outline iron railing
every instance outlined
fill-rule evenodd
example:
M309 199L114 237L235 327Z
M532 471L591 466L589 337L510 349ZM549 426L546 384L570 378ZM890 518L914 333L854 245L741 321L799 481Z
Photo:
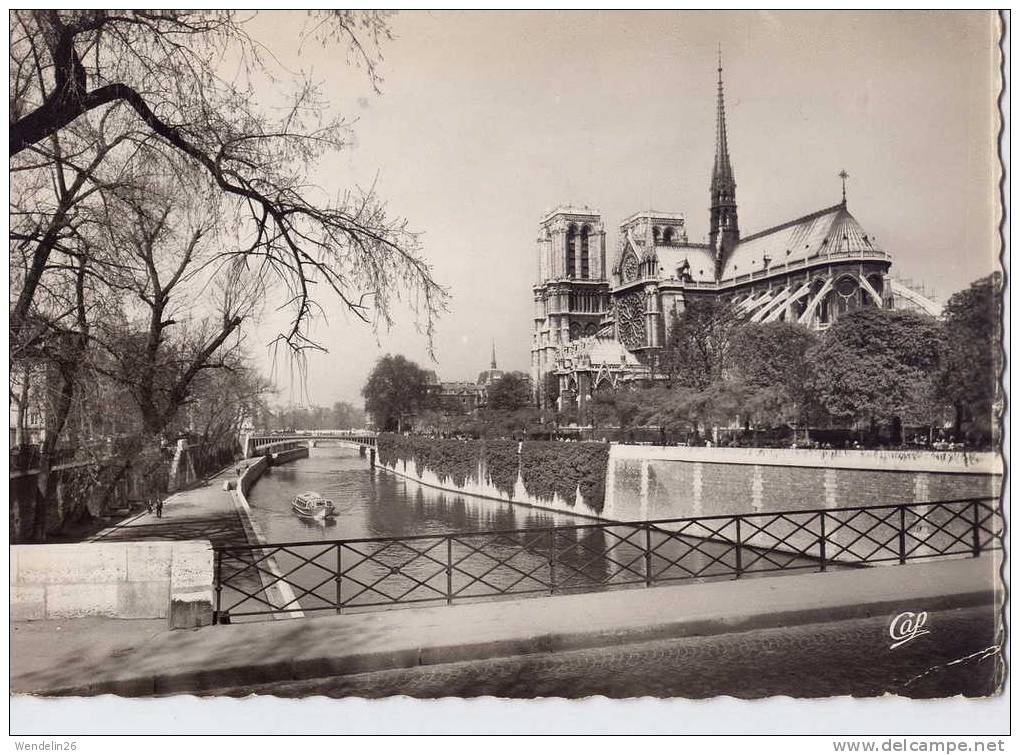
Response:
M1002 519L997 497L951 501L742 514L619 523L607 522L536 529L431 534L405 537L304 541L250 546L224 545L215 547L215 593L217 622L236 617L330 611L338 613L419 604L446 604L539 594L547 595L666 584L684 580L733 579L784 571L821 571L958 556L973 556L1002 548Z

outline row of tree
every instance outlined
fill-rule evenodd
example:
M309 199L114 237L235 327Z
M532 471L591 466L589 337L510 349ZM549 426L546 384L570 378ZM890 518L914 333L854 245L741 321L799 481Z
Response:
M363 390L367 409L379 428L479 437L549 434L570 423L591 426L595 435L652 428L663 436L700 439L711 427L738 427L748 432L772 428L836 428L857 431L866 442L877 443L880 429L886 443L901 444L904 427L948 428L951 438L980 446L994 442L1001 406L1001 279L992 275L951 296L941 320L911 311L869 308L847 312L821 334L793 322L748 323L732 306L714 299L694 300L672 321L668 341L653 367L657 379L596 390L582 409L559 407L559 377L553 373L546 376L543 408L534 404L528 384L509 374L488 388L485 407L473 412L460 411L429 394L425 370L402 356L386 356L378 362Z
M312 178L323 157L349 143L349 124L330 109L308 74L284 71L262 41L248 35L252 14L232 11L15 10L10 17L10 397L19 414L12 428L18 441L28 440L31 415L39 418L37 494L25 512L31 539L44 539L53 489L52 460L68 448L103 454L108 463L98 484L108 492L141 460L185 430L208 440L234 433L242 417L253 417L268 386L247 363L243 332L270 296L291 316L273 344L297 359L317 346L307 334L310 320L330 303L369 323L390 323L390 300L405 291L427 334L446 299L421 256L417 237L368 190L323 191ZM385 12L331 11L311 13L303 36L328 46L345 48L378 85L379 44L390 36ZM101 509L107 495L91 496Z
M700 435L707 427L740 425L746 429L778 426L854 428L875 439L881 426L889 443L902 443L902 427L950 428L951 437L981 446L993 442L1001 406L1000 279L992 275L951 296L941 321L912 311L865 308L846 313L821 334L794 323L747 323L729 305L713 300L694 301L674 320L657 368L665 378L661 385L595 392L590 419L596 425L653 426Z
M360 429L366 425L366 414L364 410L346 401L337 401L331 407L290 405L274 408L265 403L261 404L254 418L255 427L262 430Z
M386 354L377 360L362 389L366 411L378 429L389 431L413 431L445 435L469 435L473 437L504 437L541 422L540 412L534 404L530 385L517 375L506 373L485 388L481 407L471 412L455 401L436 392L429 382L429 373L416 363L401 355Z

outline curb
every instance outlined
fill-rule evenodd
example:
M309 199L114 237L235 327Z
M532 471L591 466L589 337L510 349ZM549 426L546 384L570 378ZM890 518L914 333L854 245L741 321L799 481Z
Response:
M33 691L32 694L51 696L85 696L112 694L128 697L182 694L214 694L217 689L278 682L287 682L456 662L487 660L500 657L587 649L668 639L717 635L752 630L867 618L915 607L907 598L825 608L808 608L739 616L673 620L645 627L588 632L550 633L519 639L507 639L467 644L452 643L423 648L415 647L367 653L339 654L258 665L237 666L95 681L85 685ZM995 606L999 597L994 589L982 590L941 596L926 600L925 610L930 612L974 607L982 605Z

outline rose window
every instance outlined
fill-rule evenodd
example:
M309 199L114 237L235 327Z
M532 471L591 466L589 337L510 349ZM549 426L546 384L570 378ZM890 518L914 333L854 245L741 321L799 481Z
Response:
M646 345L645 300L645 295L638 292L631 292L616 300L616 318L620 341L629 349L641 348Z

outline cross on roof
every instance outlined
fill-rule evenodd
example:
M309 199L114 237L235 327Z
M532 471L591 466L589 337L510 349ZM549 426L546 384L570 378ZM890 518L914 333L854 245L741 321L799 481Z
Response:
M842 181L842 201L844 205L846 202L846 179L850 176L845 170L841 170L838 175Z

